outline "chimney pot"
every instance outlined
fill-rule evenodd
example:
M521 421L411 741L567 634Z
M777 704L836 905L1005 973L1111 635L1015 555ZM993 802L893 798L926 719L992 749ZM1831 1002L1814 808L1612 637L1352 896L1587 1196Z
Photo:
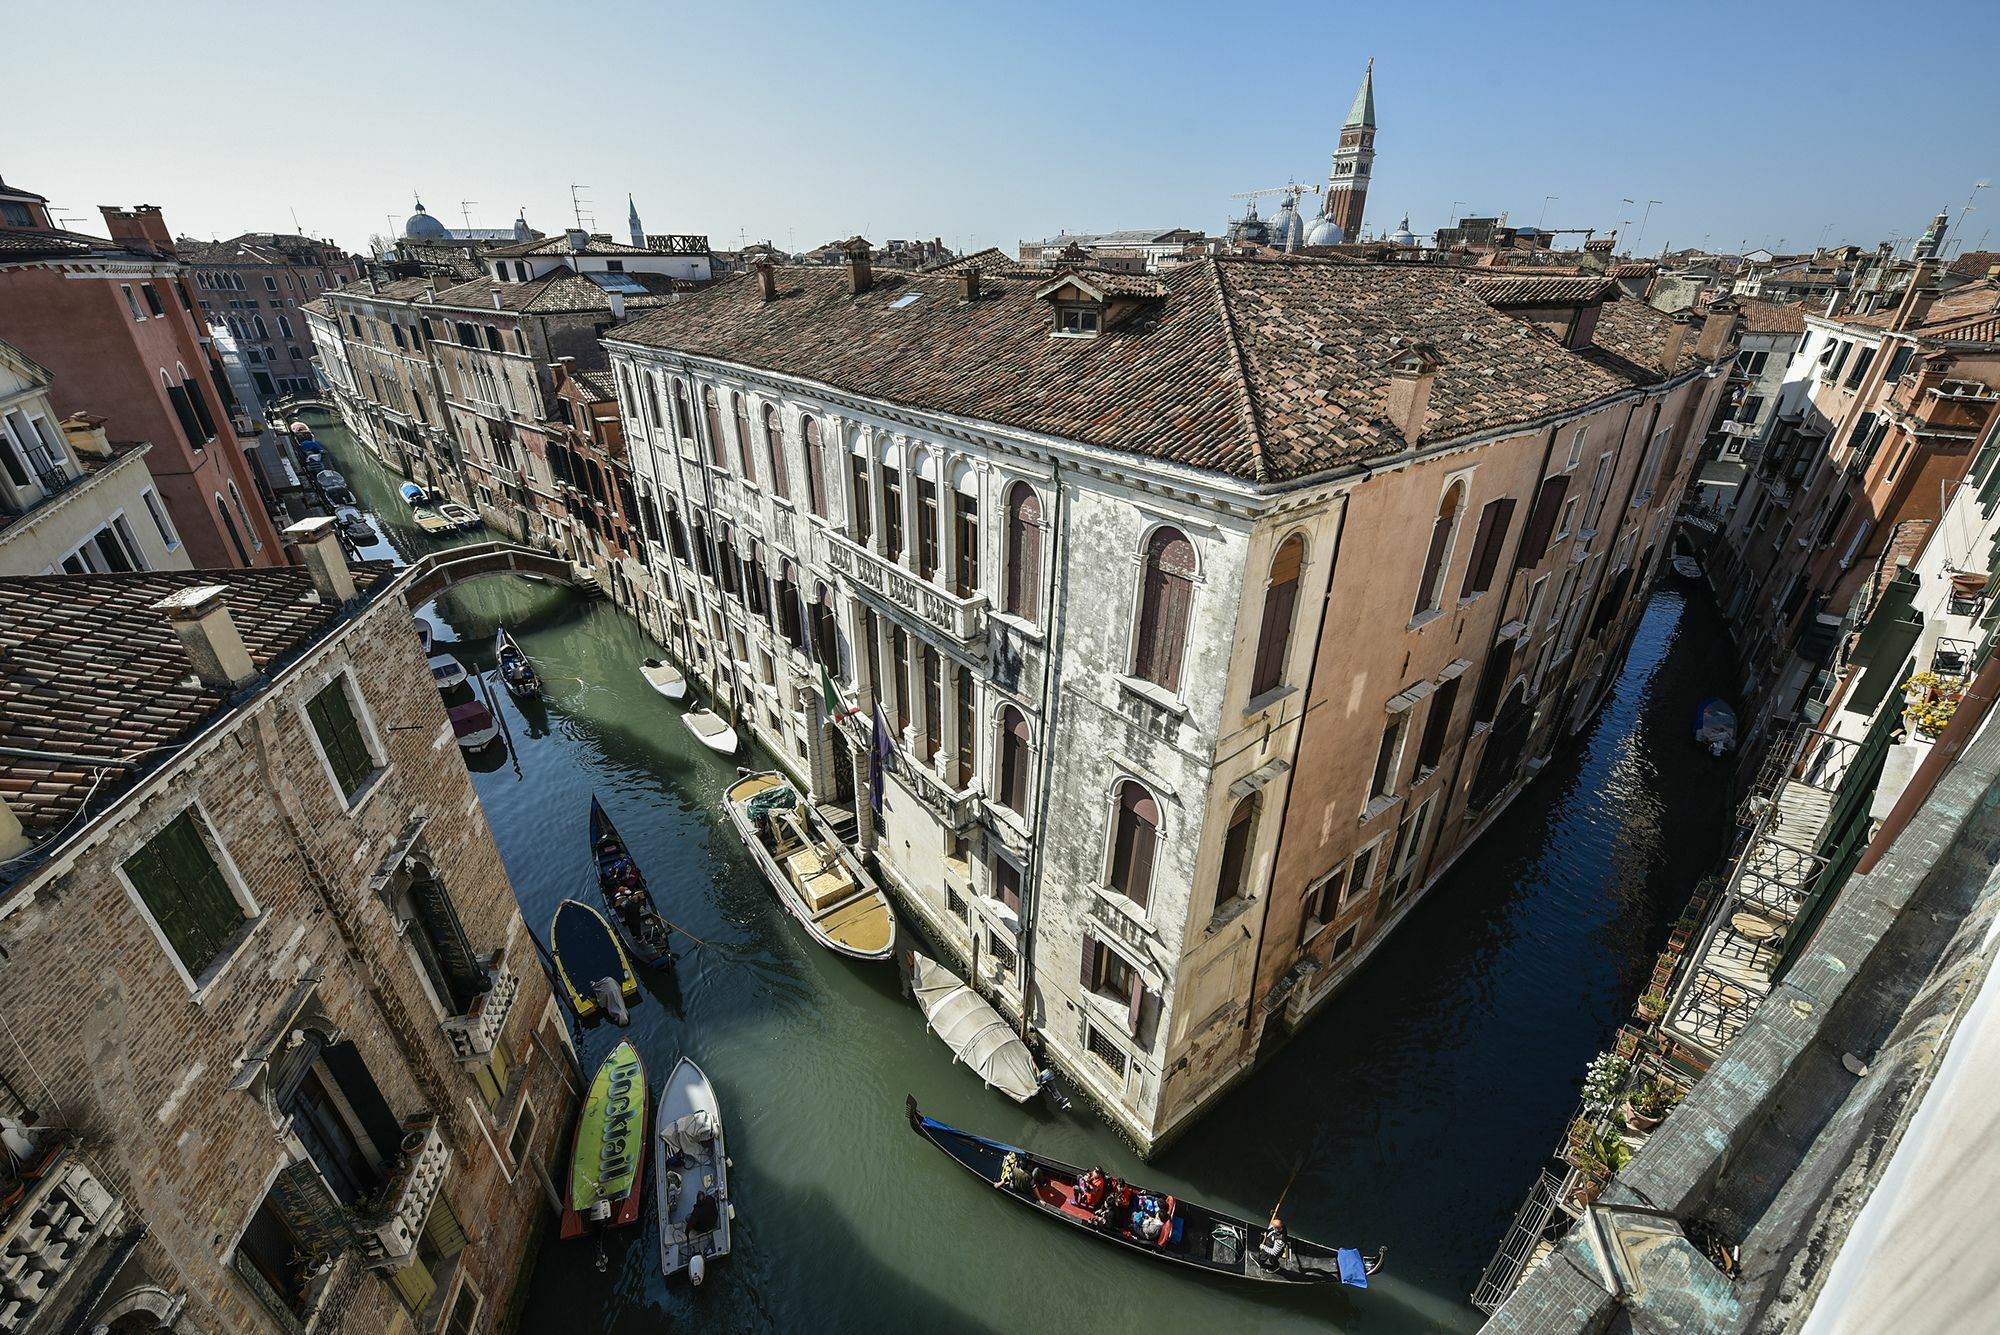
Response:
M607 293L611 313L614 321L621 322L626 318L626 300L623 294L616 292Z
M1690 331L1691 316L1685 309L1673 315L1661 356L1661 369L1670 374L1678 365Z
M193 586L179 591L153 605L171 624L198 679L211 688L233 692L248 686L259 674L224 602L227 589L223 584Z
M105 418L94 413L78 412L63 420L61 425L74 451L99 458L110 458L113 452L104 429Z
M490 287L492 304L495 310L504 310L502 286L495 284Z
M282 531L297 549L301 564L306 568L323 600L338 605L352 601L356 595L356 587L339 542L334 519L329 516L317 516L298 521Z
M585 230L576 228L566 229L567 241L572 251L581 252L587 249L590 239L590 234Z
M847 243L845 250L850 290L851 294L858 295L868 291L872 284L871 248L865 240L857 236Z
M758 260L754 266L757 276L761 301L768 302L777 297L777 282L774 263L767 258Z
M1707 313L1696 344L1696 356L1704 362L1714 363L1722 358L1724 348L1735 332L1738 318L1733 308L1712 309Z
M1414 446L1422 436L1426 421L1429 400L1441 359L1430 345L1418 342L1398 351L1389 361L1388 411L1390 420L1400 431L1407 445Z
M960 298L968 302L976 300L980 292L980 275L978 267L969 265L959 271Z

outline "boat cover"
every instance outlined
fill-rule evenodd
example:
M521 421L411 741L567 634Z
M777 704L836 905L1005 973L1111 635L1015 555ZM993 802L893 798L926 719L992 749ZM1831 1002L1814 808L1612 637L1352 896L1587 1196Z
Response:
M745 805L745 813L752 822L762 822L774 811L791 809L797 805L797 793L788 786L781 785L751 797Z
M933 1030L989 1086L1023 1103L1039 1092L1036 1067L1030 1052L996 1010L958 977L936 961L916 955L913 968L915 995Z
M707 1110L698 1108L675 1120L659 1132L666 1155L680 1154L691 1160L703 1157L715 1139L716 1129L713 1119Z

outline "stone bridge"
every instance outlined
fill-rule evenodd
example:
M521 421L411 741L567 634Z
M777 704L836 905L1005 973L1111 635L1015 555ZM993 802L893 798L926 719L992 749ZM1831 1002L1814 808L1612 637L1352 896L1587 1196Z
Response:
M595 574L551 553L506 542L485 542L456 547L428 555L414 566L414 577L404 586L404 599L414 611L453 586L472 579L501 574L534 575L572 588L592 597L602 594Z
M299 409L315 409L335 414L338 410L332 400L317 394L290 395L268 402L266 421L289 415Z

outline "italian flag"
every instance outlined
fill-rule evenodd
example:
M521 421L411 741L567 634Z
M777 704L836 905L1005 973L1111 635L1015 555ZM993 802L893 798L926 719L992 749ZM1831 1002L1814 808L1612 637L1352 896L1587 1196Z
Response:
M834 722L859 713L858 709L847 708L837 690L826 667L822 664L821 671L823 702L827 715Z

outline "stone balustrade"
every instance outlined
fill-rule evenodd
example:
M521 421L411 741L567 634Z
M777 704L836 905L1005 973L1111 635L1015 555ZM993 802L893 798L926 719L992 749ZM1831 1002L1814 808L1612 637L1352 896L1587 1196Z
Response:
M441 1023L456 1058L467 1065L484 1065L498 1043L507 1018L520 991L521 979L508 965L504 949L491 955L486 965L491 984L488 990L475 999L465 1015L445 1018Z
M886 558L839 535L827 533L827 564L895 607L902 609L960 644L984 652L986 646L987 598L981 593L965 599L949 593Z
M394 1191L381 1211L356 1215L354 1223L356 1239L363 1256L372 1264L387 1269L400 1268L413 1258L426 1221L440 1193L449 1168L450 1150L435 1122L422 1133L421 1143L406 1154L400 1179L395 1183Z

